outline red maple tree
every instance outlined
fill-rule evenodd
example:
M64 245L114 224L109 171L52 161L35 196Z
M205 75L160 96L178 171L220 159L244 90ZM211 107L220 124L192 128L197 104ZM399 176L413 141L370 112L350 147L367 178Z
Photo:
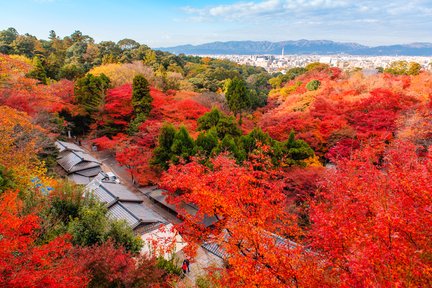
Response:
M376 166L377 160L369 149L365 149L351 160L338 161L336 169L329 170L321 189L312 203L310 216L313 223L311 230L312 244L313 249L325 257L328 270L338 278L338 285L353 287L373 287L406 286L426 287L432 284L431 264L432 244L430 240L432 233L432 185L430 180L432 175L432 155L430 151L423 159L416 154L416 148L413 144L397 142L386 154L382 166Z
M283 190L284 182L275 176L279 174L272 170L271 161L262 153L257 155L252 161L240 166L225 155L221 155L211 160L210 167L200 164L199 159L184 165L173 166L162 176L162 184L168 191L169 201L177 206L185 221L177 227L190 244L188 252L193 256L195 244L205 242L218 244L221 250L225 253L228 266L220 280L222 285L233 286L238 285L268 287L284 287L296 284L302 286L317 285L321 276L321 271L314 263L312 254L305 252L304 248L290 240L299 241L301 234L295 215L288 213L286 208L287 200ZM197 207L199 212L190 214L183 203L191 204ZM214 225L205 225L212 217Z
M1 196L0 204L0 287L85 287L88 282L88 274L82 272L80 266L72 256L72 245L70 242L70 236L66 235L58 237L54 240L46 244L38 246L35 242L40 221L38 216L31 214L23 216L19 215L21 203L17 196L18 192L6 192Z

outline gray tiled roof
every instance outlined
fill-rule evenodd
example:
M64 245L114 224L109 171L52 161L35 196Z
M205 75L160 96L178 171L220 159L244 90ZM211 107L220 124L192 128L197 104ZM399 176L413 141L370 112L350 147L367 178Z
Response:
M103 176L100 172L86 187L86 191L93 191L95 195L100 201L105 203L110 204L116 201L141 203L142 201L136 194L131 191L125 186L121 184L115 183L108 183L102 181Z
M86 186L86 190L97 198L101 202L106 204L108 208L108 214L111 218L119 220L125 220L128 225L133 229L144 226L152 225L156 223L163 223L166 221L153 211L142 204L142 200L125 186L118 183L104 182L103 180L106 176L102 171Z
M277 246L282 246L289 249L293 249L299 246L300 245L288 239L286 239L280 236L273 233L271 233L267 231L263 231L263 235L267 235L269 237L274 239ZM226 259L229 255L218 243L210 242L204 242L201 246L213 254L219 257L219 258ZM224 235L226 241L229 236L226 233L225 237Z
M152 211L147 208L141 204L135 203L127 203L117 202L109 208L108 213L112 218L119 220L125 220L132 229L137 228L141 224L163 223L165 221Z
M147 195L155 190L161 190L156 186L148 186L144 187L138 188L139 191L146 195Z
M202 222L206 228L212 225L217 222L218 222L217 218L214 216L212 216L204 215ZM183 203L182 208L186 209L184 210L191 215L195 216L198 212L198 208L194 205L190 204L184 204Z
M83 161L73 166L69 171L69 173L83 171L83 170L87 170L89 173L91 168L100 168L100 165L100 164L96 162L91 162ZM92 176L96 176L101 170L101 168L100 171L92 175Z
M160 189L156 189L148 193L147 196L156 201L175 212L178 213L177 208L176 206L171 204L167 203L166 199L166 195L162 194L167 191L165 191ZM182 208L189 214L194 216L198 213L198 208L194 205L190 204L182 204L181 207ZM212 216L204 215L204 217L202 223L206 228L212 225L218 221L216 217Z
M72 152L68 151L64 156L57 161L60 166L65 170L68 172L76 165L82 161L82 160L79 156Z
M299 246L297 243L288 239L287 239L275 234L271 234L275 239L277 247L278 246L283 246L290 249L293 249Z
M141 204L135 203L124 203L123 201L122 205L128 210L141 220L141 221L145 223L149 223L164 222L164 220L157 214L145 206Z
M81 170L76 172L75 173L82 176L90 177L94 177L98 175L102 170L100 166L96 166L98 167L90 168L85 170Z
M109 207L116 202L119 199L112 194L103 189L99 186L89 188L88 184L87 186L88 190L87 190L89 193L97 198L97 200L103 203L106 203L108 207Z
M176 212L177 212L175 205L170 204L166 202L166 197L167 196L163 195L164 190L158 189L157 189L148 193L147 196L156 201L164 206L165 206Z
M77 145L73 143L61 141L57 140L55 143L56 147L62 152L66 150L73 151L77 151L84 152L84 150L80 147Z
M94 179L93 178L94 182L99 181L99 182L106 177L105 173L103 172L99 173Z
M67 176L70 180L77 184L86 185L91 181L91 178L89 177L84 176L73 173Z
M204 249L205 249L218 257L222 259L226 259L229 256L224 249L221 248L219 244L215 243L208 243L206 242L201 245Z
M135 228L140 224L140 219L133 214L131 212L124 208L124 206L118 202L117 202L109 208L108 213L108 215L114 219L119 220L125 220L130 227Z
M134 202L141 203L142 201L136 194L131 191L125 186L121 184L113 183L106 183L102 182L100 186L105 190L109 191L112 194L117 197L119 201L126 202Z
M96 167L100 166L100 162L98 160L91 156L83 152L76 151L65 151L64 156L63 156L57 161L60 166L67 172L69 173Z

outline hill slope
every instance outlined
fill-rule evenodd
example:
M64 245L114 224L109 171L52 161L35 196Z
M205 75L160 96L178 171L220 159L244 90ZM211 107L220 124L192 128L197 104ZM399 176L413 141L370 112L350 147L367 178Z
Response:
M218 42L207 43L198 45L183 45L156 49L177 54L181 53L202 55L211 54L219 54L223 55L232 54L248 55L259 54L267 54L280 55L283 48L285 54L322 54L320 55L333 54L368 55L375 56L386 55L393 56L397 55L414 56L432 56L432 43L422 43L402 44L372 47L361 45L357 43L345 43L326 40L304 40L275 42L263 41L240 41Z

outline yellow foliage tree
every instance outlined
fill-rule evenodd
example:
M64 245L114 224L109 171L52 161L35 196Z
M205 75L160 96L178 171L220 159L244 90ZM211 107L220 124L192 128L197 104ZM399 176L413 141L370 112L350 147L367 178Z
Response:
M42 128L31 123L28 115L6 106L0 106L0 164L13 173L15 182L18 189L23 190L31 185L31 179L36 177L48 185L53 184L53 180L46 176L46 169L44 163L39 160L37 156L38 148L38 139L44 131Z
M145 66L141 61L137 61L132 63L124 63L126 64L115 63L107 64L95 67L88 72L98 77L100 74L104 74L110 79L113 86L120 86L127 83L132 83L135 76L140 74L144 76L149 82L153 86L155 86L155 76L153 71L151 67Z

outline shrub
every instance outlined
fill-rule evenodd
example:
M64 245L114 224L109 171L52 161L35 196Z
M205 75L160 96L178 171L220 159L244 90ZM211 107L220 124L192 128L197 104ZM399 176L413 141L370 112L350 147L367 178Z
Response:
M312 91L314 91L318 89L321 84L322 83L318 80L313 80L309 82L308 82L306 86L307 90Z

